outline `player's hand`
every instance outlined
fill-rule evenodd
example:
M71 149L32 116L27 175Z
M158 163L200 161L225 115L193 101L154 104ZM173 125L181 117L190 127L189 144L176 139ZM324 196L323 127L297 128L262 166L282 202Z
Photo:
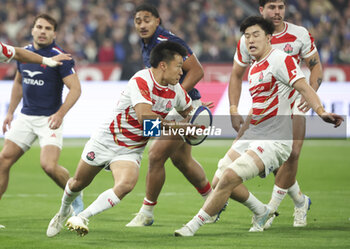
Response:
M297 107L299 110L305 113L310 110L311 107L309 105L303 96L302 95L299 105Z
M244 124L244 122L243 118L239 113L235 112L230 114L232 127L238 132L243 124Z
M2 130L4 135L11 127L11 123L13 119L13 115L11 114L7 114L3 123ZM8 130L7 128L8 126Z
M208 101L210 102L202 102L202 105L210 109L211 109L215 106L213 101Z
M341 116L334 113L323 112L320 116L324 121L330 123L334 124L334 126L335 128L340 126L340 125L344 120L345 119Z
M59 128L61 125L63 121L63 117L57 112L55 114L51 115L48 119L49 124L49 128L54 130Z

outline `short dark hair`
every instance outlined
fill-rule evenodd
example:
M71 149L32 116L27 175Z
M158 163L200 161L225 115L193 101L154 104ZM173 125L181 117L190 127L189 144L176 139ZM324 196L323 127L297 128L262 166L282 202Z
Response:
M44 19L52 25L53 25L54 29L55 32L57 29L57 22L54 18L47 14L38 14L40 15L36 16L33 22L33 27L34 27L38 19L42 18L43 19Z
M155 68L158 67L158 66L161 61L165 61L167 63L174 59L174 56L177 54L183 57L187 56L187 51L183 46L178 43L170 41L164 41L155 46L152 50L150 56L150 62L151 66Z
M259 5L260 7L264 7L267 3L272 2L276 2L280 0L259 0ZM283 4L286 4L286 0L283 0L281 1L285 3Z
M136 14L141 11L145 11L149 12L155 17L160 19L160 23L159 23L161 26L161 19L159 15L159 13L157 9L154 5L147 3L143 3L145 4L142 4L137 7L136 8L134 14L134 18Z
M250 27L255 25L259 25L265 32L267 34L268 34L272 35L275 29L274 25L272 21L264 18L261 16L250 16L244 20L240 26L240 31L243 33L245 33L246 29Z

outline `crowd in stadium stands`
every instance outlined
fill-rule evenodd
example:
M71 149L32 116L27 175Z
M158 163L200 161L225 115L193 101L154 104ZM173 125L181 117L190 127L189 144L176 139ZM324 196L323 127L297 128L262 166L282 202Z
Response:
M78 63L105 63L116 62L121 64L124 68L125 78L129 77L128 71L132 72L142 67L139 39L133 28L133 13L135 6L145 2L141 0L76 0L72 1L64 0L3 0L0 12L0 41L19 46L27 45L31 38L30 31L34 17L39 13L48 13L59 21L57 41L66 51L72 53ZM258 15L258 0L241 1L209 0L176 0L153 0L147 1L157 6L162 19L163 26L187 41L201 62L232 62L235 46L241 35L239 31L239 25L244 18L252 14L247 11L252 10ZM287 21L306 27L314 37L323 63L328 64L341 64L350 63L350 0L288 0L288 8ZM245 6L239 5L243 2Z

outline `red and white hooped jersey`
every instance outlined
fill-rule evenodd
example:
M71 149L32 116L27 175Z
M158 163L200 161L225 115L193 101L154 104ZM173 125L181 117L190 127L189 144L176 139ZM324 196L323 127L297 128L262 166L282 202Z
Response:
M284 22L285 26L284 30L281 32L273 35L271 40L271 44L273 48L283 51L294 58L300 66L300 64L302 59L308 58L316 52L318 51L314 43L314 39L308 31L304 27L293 24L292 23ZM245 42L245 36L243 35L237 45L237 46L234 58L237 63L242 66L245 67L253 63L255 59L251 56L250 56L247 48Z
M139 122L134 108L138 103L143 103L152 105L152 111L158 114L163 118L174 108L179 111L186 110L191 104L191 99L187 93L180 84L163 86L156 82L152 73L151 69L143 69L135 74L129 81L126 88L122 93L120 98L117 104L113 110L112 116L106 121L92 137L94 139L111 147L115 144L126 147L131 149L144 147L147 143L149 137L143 137L143 127Z
M0 42L0 62L5 62L7 63L11 61L11 60L15 55L15 48L11 46Z
M297 62L300 67L300 63L301 65L301 60L309 57L316 53L317 49L314 43L314 39L308 31L304 27L293 24L284 21L285 27L283 31L272 36L271 43L272 48L280 50L293 57ZM234 59L237 63L243 67L245 67L253 63L256 59L250 55L246 46L245 41L245 36L243 35L237 45L235 54ZM293 91L293 93L289 96L291 104L294 105L294 102L298 95L297 91Z
M268 55L258 62L254 62L249 71L248 77L249 89L252 99L252 118L250 123L250 127L264 127L259 133L266 135L272 132L277 132L281 127L283 129L290 125L292 111L289 99L289 96L294 93L292 86L297 80L305 77L299 66L293 58L285 53L277 49L272 49ZM277 118L279 122L275 122Z

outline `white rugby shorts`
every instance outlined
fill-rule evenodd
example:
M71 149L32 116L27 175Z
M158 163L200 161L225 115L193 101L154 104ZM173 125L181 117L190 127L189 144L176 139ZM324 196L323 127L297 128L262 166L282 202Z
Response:
M139 148L135 148L131 149L126 147L115 144L111 147L107 145L107 146L92 138L90 138L86 144L82 153L81 158L83 161L92 166L96 166L103 167L109 171L109 166L112 162L119 161L131 161L135 163L139 168L140 166L143 152L146 146Z
M251 150L255 152L263 162L265 167L265 172L260 175L261 177L265 177L276 169L280 167L289 157L292 150L292 140L247 140L243 137L233 143L231 148L237 152L242 155L244 153L249 150Z
M47 145L54 145L62 149L63 139L63 123L59 128L54 130L49 128L48 116L36 116L28 115L20 113L16 119L11 123L11 127L8 132L5 133L5 138L13 142L19 146L24 152L28 150L36 139L37 137L39 140L40 147L43 147Z

